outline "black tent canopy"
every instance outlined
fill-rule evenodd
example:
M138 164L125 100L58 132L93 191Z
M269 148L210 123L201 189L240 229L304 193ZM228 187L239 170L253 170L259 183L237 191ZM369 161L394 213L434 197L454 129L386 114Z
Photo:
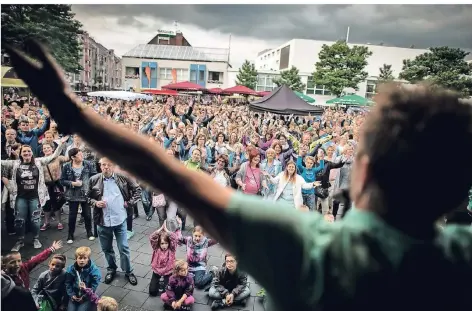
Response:
M260 99L250 103L250 110L260 112L268 112L278 114L308 115L310 113L313 115L322 115L324 110L322 108L310 105L296 95L291 89L284 85L274 90L273 92Z

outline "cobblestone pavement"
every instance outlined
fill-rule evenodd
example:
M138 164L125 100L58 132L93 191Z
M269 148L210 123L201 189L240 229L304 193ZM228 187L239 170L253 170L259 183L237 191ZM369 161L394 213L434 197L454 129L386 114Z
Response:
M120 306L120 310L127 311L164 310L163 305L159 297L150 297L148 293L149 285L152 274L150 265L152 250L147 237L159 227L156 213L151 221L146 221L141 210L140 217L134 220L133 227L135 234L129 241L129 245L131 252L131 259L135 274L138 280L138 285L134 286L130 285L123 274L119 271L111 284L100 283L96 294L115 298ZM55 239L64 241L64 247L58 252L66 254L68 266L74 261L74 250L80 246L89 246L92 251L92 259L101 270L103 282L106 272L106 261L98 240L90 241L86 238L85 230L83 225L77 225L74 243L70 245L66 244L67 232L67 208L63 217L64 230L57 231L54 221L51 229L40 233L40 240L43 245L43 249L49 247ZM260 311L264 310L262 304L255 294L260 290L260 286L249 276L251 296L245 308L233 306L227 310L243 310ZM209 311L211 302L206 291L195 290L194 295L196 303L193 307L194 311ZM221 266L224 261L224 250L218 245L209 248L209 256L208 265ZM15 236L7 236L4 222L2 221L1 249L3 254L9 251L15 242ZM29 259L40 251L33 249L31 235L26 235L25 247L20 250L23 260ZM47 261L34 268L30 275L32 287L41 273L47 269ZM177 251L177 258L185 259L185 246L180 246ZM184 235L190 234L191 227L193 222L189 218ZM115 242L114 247L117 257L119 263L119 254ZM2 220L4 215L2 212Z

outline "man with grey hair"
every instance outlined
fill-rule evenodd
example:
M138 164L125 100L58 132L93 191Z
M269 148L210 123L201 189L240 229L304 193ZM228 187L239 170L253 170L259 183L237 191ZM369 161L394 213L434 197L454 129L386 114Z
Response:
M115 171L115 164L106 158L101 158L99 162L102 172L93 176L89 182L89 202L93 209L93 216L94 222L98 227L98 236L102 250L108 263L107 272L104 282L107 284L111 283L115 276L117 267L115 254L112 246L114 235L120 254L120 262L121 268L125 273L128 280L132 285L137 285L137 279L132 271L127 234L127 209L131 208L137 201L141 199L141 189L133 179L121 173Z

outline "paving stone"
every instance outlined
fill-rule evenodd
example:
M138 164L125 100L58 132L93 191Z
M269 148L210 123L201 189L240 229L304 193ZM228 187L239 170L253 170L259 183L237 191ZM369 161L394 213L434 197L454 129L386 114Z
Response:
M138 284L134 286L132 285L128 282L124 287L124 288L129 289L134 291L138 291L143 292L143 291L149 283L149 280L146 279L141 277L136 277L138 282Z
M162 301L159 296L155 297L149 297L142 306L143 309L154 311L161 310L163 310L164 306L164 305Z
M125 277L124 273L121 273L117 272L113 281L109 284L118 287L124 287L128 282L127 278Z
M151 268L150 264L146 265L136 263L132 265L133 267L133 272L136 276L143 277L144 277L150 272Z
M103 294L103 296L108 296L113 298L119 303L120 303L123 297L127 295L130 291L130 290L122 288L123 287L110 286L109 287Z
M134 260L132 260L133 262L145 265L150 265L152 256L149 254L140 253Z
M102 296L102 295L111 285L103 283L100 283L96 291L96 293L98 296ZM104 278L104 275L101 276Z
M139 249L139 248L143 246L143 243L135 241L128 241L128 246L129 244L130 251L135 251Z
M141 307L145 302L149 296L148 294L141 292L133 291L129 291L127 295L123 297L123 298L120 303L126 305L134 306L137 307Z
M145 231L150 229L149 227L141 225L135 225L133 222L133 232L137 233L141 233L145 232Z

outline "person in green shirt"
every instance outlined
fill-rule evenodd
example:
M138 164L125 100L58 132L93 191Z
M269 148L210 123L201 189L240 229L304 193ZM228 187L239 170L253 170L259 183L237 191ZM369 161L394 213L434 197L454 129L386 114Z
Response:
M162 148L141 137L103 119L89 108L84 108L65 86L61 71L49 55L39 44L33 42L27 46L36 63L7 46L7 51L18 75L46 105L57 122L67 133L77 133L100 153L108 157L134 175L182 204L209 234L239 258L240 265L265 288L273 303L269 310L472 310L472 232L470 226L450 225L439 231L434 224L437 219L463 202L472 184L472 111L455 93L425 86L391 86L376 95L376 104L364 123L352 170L350 193L354 206L341 221L327 224L318 213L304 213L286 209L284 205L239 193L230 188L220 186L208 175L190 170L165 154ZM425 151L437 150L437 140L445 129L453 133L450 143L463 146L455 161L462 164L460 170L444 167L437 157L425 155ZM414 169L415 179L408 175Z

